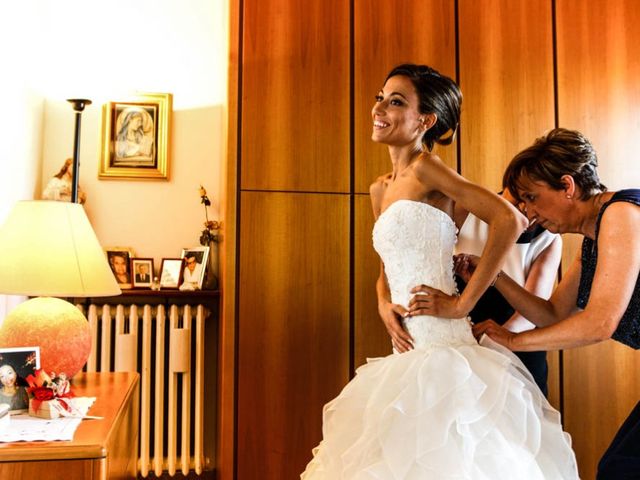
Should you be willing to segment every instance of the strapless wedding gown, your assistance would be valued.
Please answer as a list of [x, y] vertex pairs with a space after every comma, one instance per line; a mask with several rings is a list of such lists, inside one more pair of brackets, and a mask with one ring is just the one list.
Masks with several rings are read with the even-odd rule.
[[[408, 352], [370, 360], [358, 369], [354, 378], [335, 399], [325, 405], [323, 415], [323, 438], [301, 478], [305, 480], [444, 480], [448, 479], [499, 480], [537, 480], [578, 479], [577, 466], [569, 435], [562, 430], [559, 413], [550, 406], [519, 359], [509, 351], [492, 342], [489, 349], [474, 340], [468, 319], [445, 319], [428, 316], [418, 316], [405, 319], [405, 326], [414, 339], [414, 349]], [[456, 237], [456, 227], [448, 215], [430, 205], [408, 200], [398, 200], [380, 215], [373, 229], [374, 246], [383, 260], [393, 302], [407, 306], [411, 295], [410, 288], [425, 283], [449, 294], [455, 293], [452, 256]]]

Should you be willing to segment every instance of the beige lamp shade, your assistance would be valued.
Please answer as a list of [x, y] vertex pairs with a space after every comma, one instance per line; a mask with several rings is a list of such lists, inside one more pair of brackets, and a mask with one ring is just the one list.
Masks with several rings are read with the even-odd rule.
[[121, 293], [104, 253], [81, 205], [74, 203], [51, 201], [22, 201], [17, 203], [0, 229], [0, 293], [34, 296], [73, 297], [113, 296]]

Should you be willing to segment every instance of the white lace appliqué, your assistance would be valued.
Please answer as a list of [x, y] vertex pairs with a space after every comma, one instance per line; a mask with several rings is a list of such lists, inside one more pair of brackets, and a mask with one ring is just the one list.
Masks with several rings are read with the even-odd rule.
[[[398, 200], [392, 204], [380, 215], [373, 229], [373, 243], [384, 264], [393, 302], [404, 306], [408, 305], [411, 295], [410, 290], [417, 285], [424, 284], [438, 289], [450, 295], [457, 293], [453, 273], [453, 250], [456, 240], [456, 227], [450, 217], [440, 210], [427, 204], [410, 200]], [[417, 316], [406, 319], [405, 326], [414, 339], [414, 347], [419, 348], [434, 345], [454, 345], [464, 343], [475, 343], [467, 319], [446, 319], [429, 316]]]

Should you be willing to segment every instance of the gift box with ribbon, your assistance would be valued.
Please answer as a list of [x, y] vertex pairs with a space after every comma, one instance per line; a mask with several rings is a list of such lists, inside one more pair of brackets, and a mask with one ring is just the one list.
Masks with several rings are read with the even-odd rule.
[[36, 371], [36, 376], [30, 375], [26, 378], [30, 386], [27, 390], [30, 396], [29, 405], [29, 415], [47, 419], [53, 419], [63, 416], [67, 416], [73, 411], [68, 401], [74, 396], [70, 389], [69, 383], [64, 374], [57, 376], [53, 375], [53, 379], [41, 369]]

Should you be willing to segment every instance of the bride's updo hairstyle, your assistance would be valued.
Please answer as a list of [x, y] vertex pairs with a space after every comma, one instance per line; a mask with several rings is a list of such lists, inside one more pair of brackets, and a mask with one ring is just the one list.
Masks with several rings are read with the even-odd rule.
[[601, 183], [597, 171], [598, 160], [595, 150], [587, 138], [579, 132], [562, 128], [557, 128], [552, 130], [547, 134], [535, 140], [534, 144], [517, 154], [512, 160], [504, 173], [503, 184], [510, 190], [517, 200], [521, 201], [518, 192], [522, 187], [523, 180], [541, 181], [549, 185], [553, 190], [562, 190], [564, 186], [561, 180], [564, 175], [570, 175], [581, 190], [579, 200], [585, 200], [608, 189]]
[[[455, 82], [450, 78], [441, 74], [432, 68], [424, 65], [403, 64], [394, 68], [388, 75], [385, 82], [391, 77], [401, 75], [410, 79], [415, 87], [419, 100], [419, 112], [425, 114], [436, 114], [437, 122], [423, 134], [422, 142], [430, 152], [436, 143], [442, 145], [448, 145], [453, 143], [459, 123], [462, 99], [461, 91]], [[449, 135], [443, 138], [449, 131]]]

